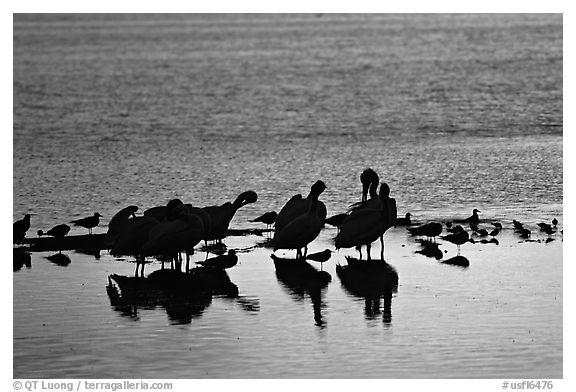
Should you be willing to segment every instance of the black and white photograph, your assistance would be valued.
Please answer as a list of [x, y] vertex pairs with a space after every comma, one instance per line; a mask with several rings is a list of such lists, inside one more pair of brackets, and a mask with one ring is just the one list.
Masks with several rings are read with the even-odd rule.
[[12, 390], [66, 390], [66, 379], [74, 379], [73, 390], [108, 389], [97, 380], [136, 380], [133, 390], [174, 389], [168, 380], [229, 379], [491, 380], [488, 390], [531, 389], [562, 390], [562, 380], [570, 375], [564, 364], [565, 309], [563, 287], [564, 201], [563, 39], [564, 15], [560, 12], [383, 13], [278, 12], [142, 13], [135, 6], [132, 13], [13, 12], [12, 19], [12, 219], [13, 227], [12, 318]]

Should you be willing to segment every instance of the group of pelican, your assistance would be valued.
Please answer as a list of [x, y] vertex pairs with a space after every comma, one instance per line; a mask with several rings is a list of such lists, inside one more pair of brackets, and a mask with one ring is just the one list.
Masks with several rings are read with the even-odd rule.
[[[194, 252], [194, 247], [202, 241], [212, 241], [220, 243], [225, 236], [230, 223], [239, 208], [257, 201], [257, 194], [253, 191], [247, 191], [240, 194], [232, 203], [227, 202], [219, 206], [195, 207], [190, 204], [185, 204], [179, 199], [170, 200], [166, 205], [154, 207], [144, 211], [143, 216], [135, 216], [138, 206], [129, 206], [116, 213], [109, 223], [104, 245], [113, 256], [126, 255], [136, 256], [137, 262], [137, 270], [140, 263], [144, 269], [144, 259], [148, 256], [166, 256], [177, 265], [181, 265], [183, 252], [186, 256], [186, 266], [188, 270], [190, 257]], [[205, 265], [217, 265], [223, 268], [228, 268], [238, 260], [234, 251], [230, 251], [228, 255], [223, 256], [218, 260]]]
[[379, 183], [379, 177], [375, 171], [369, 168], [361, 173], [362, 193], [361, 201], [353, 204], [347, 212], [326, 219], [327, 212], [325, 204], [319, 200], [319, 196], [327, 188], [323, 181], [318, 181], [312, 185], [309, 195], [305, 199], [299, 194], [294, 196], [285, 204], [277, 215], [275, 222], [275, 229], [271, 244], [274, 251], [278, 249], [296, 249], [296, 259], [303, 259], [307, 258], [308, 245], [317, 238], [325, 223], [329, 223], [338, 227], [338, 232], [334, 240], [335, 249], [356, 247], [362, 259], [361, 247], [365, 245], [367, 253], [367, 260], [371, 260], [370, 250], [372, 243], [380, 239], [381, 245], [381, 260], [384, 260], [384, 233], [395, 224], [397, 212], [395, 199], [390, 198], [390, 187], [385, 183]]

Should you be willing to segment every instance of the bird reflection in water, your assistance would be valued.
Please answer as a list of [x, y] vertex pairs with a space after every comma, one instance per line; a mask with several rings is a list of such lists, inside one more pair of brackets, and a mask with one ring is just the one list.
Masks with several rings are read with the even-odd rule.
[[259, 301], [254, 298], [247, 298], [239, 296], [237, 287], [230, 279], [228, 275], [223, 269], [207, 267], [195, 267], [186, 272], [169, 269], [161, 269], [150, 273], [148, 277], [136, 276], [123, 276], [115, 274], [109, 276], [106, 288], [113, 309], [135, 320], [139, 320], [138, 309], [149, 309], [164, 308], [170, 321], [175, 324], [190, 324], [193, 319], [201, 316], [206, 308], [212, 303], [213, 296], [235, 299], [244, 311], [255, 312], [259, 311]]
[[20, 270], [24, 266], [26, 266], [26, 268], [31, 268], [31, 254], [21, 248], [13, 248], [13, 271], [15, 272]]
[[382, 319], [385, 324], [391, 323], [391, 310], [392, 294], [397, 292], [398, 286], [398, 275], [394, 267], [382, 260], [370, 261], [365, 261], [350, 257], [346, 257], [347, 265], [337, 264], [336, 271], [342, 285], [348, 293], [356, 297], [364, 298], [365, 302], [365, 307], [364, 311], [367, 319], [373, 319], [379, 316], [381, 312], [381, 299], [383, 299], [383, 304]]
[[292, 298], [299, 302], [304, 301], [305, 296], [308, 295], [312, 302], [315, 325], [322, 328], [326, 327], [326, 322], [321, 313], [326, 307], [323, 297], [327, 286], [331, 280], [331, 275], [327, 272], [318, 270], [303, 259], [292, 259], [280, 258], [272, 254], [271, 257], [274, 262], [276, 270], [276, 276], [281, 285], [288, 290]]
[[59, 252], [49, 256], [46, 256], [46, 259], [59, 266], [67, 266], [71, 263], [71, 259], [65, 254]]

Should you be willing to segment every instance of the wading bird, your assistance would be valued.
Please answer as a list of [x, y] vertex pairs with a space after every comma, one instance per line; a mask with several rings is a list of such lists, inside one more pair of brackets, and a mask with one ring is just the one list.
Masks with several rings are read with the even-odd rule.
[[[320, 206], [323, 205], [318, 199], [320, 195], [326, 188], [325, 184], [321, 181], [317, 181], [312, 187], [308, 201], [308, 208], [307, 212], [303, 214], [299, 214], [280, 229], [276, 228], [271, 244], [274, 251], [278, 249], [296, 249], [296, 260], [306, 256], [308, 244], [317, 238], [323, 226], [324, 220], [319, 213]], [[303, 247], [304, 253], [301, 252]]]
[[84, 228], [88, 229], [89, 234], [92, 234], [92, 228], [96, 227], [99, 223], [99, 218], [103, 216], [96, 212], [93, 216], [88, 217], [72, 221], [70, 222], [72, 223], [76, 226], [84, 227]]
[[17, 244], [21, 243], [24, 239], [26, 234], [30, 227], [30, 220], [31, 214], [26, 214], [23, 219], [14, 222], [13, 227], [13, 243]]

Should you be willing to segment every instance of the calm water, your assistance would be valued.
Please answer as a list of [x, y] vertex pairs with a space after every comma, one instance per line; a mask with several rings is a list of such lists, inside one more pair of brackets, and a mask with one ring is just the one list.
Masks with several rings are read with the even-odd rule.
[[[468, 216], [473, 207], [482, 210], [481, 218], [502, 221], [507, 229], [501, 235], [499, 246], [464, 244], [462, 251], [472, 265], [467, 269], [448, 266], [414, 253], [419, 247], [400, 227], [387, 233], [387, 259], [398, 271], [400, 286], [392, 301], [392, 320], [366, 312], [364, 299], [352, 296], [342, 288], [333, 268], [350, 251], [340, 251], [325, 267], [334, 278], [319, 298], [292, 291], [276, 278], [269, 250], [260, 248], [241, 253], [240, 264], [228, 273], [240, 290], [241, 299], [216, 298], [189, 323], [180, 323], [162, 307], [138, 309], [135, 315], [112, 306], [105, 290], [109, 273], [132, 275], [135, 264], [103, 254], [99, 258], [72, 252], [69, 267], [54, 266], [42, 253], [32, 254], [32, 266], [14, 273], [14, 377], [380, 377], [401, 378], [562, 377], [562, 240], [558, 232], [553, 243], [523, 242], [510, 230], [512, 218], [527, 222], [537, 241], [548, 237], [537, 231], [536, 223], [557, 217], [562, 227], [562, 63], [562, 15], [159, 15], [122, 16], [90, 15], [17, 15], [14, 19], [14, 208], [14, 221], [29, 211], [35, 214], [28, 234], [99, 211], [104, 217], [100, 233], [117, 210], [131, 203], [147, 208], [177, 197], [199, 206], [222, 203], [251, 188], [259, 194], [258, 202], [241, 209], [232, 222], [232, 227], [259, 227], [247, 221], [266, 211], [277, 210], [295, 193], [307, 193], [314, 180], [323, 179], [329, 188], [321, 195], [331, 216], [360, 198], [359, 173], [372, 166], [390, 186], [400, 212], [411, 211], [418, 221]], [[259, 237], [233, 237], [225, 240], [228, 247], [247, 250], [263, 239]], [[328, 227], [311, 246], [313, 251], [328, 248], [335, 231]], [[442, 243], [446, 258], [455, 254], [455, 246]], [[160, 267], [154, 262], [146, 272]], [[313, 318], [320, 311], [322, 323]]]

